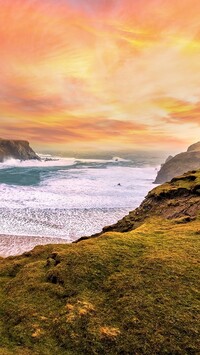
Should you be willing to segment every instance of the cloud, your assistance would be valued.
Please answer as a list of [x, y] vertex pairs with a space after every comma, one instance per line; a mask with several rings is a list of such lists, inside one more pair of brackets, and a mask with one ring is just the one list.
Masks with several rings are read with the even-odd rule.
[[[200, 14], [200, 3], [195, 0], [176, 1], [166, 0], [115, 1], [51, 0], [28, 0], [4, 1], [0, 0], [1, 11], [0, 18], [0, 38], [1, 48], [0, 65], [1, 69], [0, 84], [0, 119], [7, 118], [7, 124], [3, 123], [1, 130], [6, 135], [22, 127], [29, 137], [39, 142], [46, 131], [45, 141], [63, 142], [67, 139], [72, 142], [98, 141], [112, 143], [118, 141], [121, 146], [147, 144], [171, 144], [176, 146], [192, 137], [198, 137], [200, 90], [200, 34], [199, 30]], [[179, 124], [181, 127], [180, 132], [175, 130]]]
[[[103, 119], [99, 118], [92, 122], [86, 119], [83, 121], [66, 119], [66, 121], [61, 124], [58, 122], [51, 125], [42, 122], [36, 124], [27, 120], [25, 124], [26, 130], [26, 134], [33, 143], [40, 146], [47, 146], [52, 148], [52, 142], [57, 142], [53, 146], [58, 145], [67, 150], [80, 149], [90, 146], [90, 149], [98, 149], [107, 148], [108, 150], [114, 148], [119, 150], [123, 148], [144, 150], [147, 149], [153, 149], [158, 146], [160, 150], [169, 145], [184, 146], [184, 140], [179, 138], [164, 134], [159, 131], [153, 130], [149, 127], [137, 123], [114, 120]], [[1, 126], [1, 133], [4, 137], [17, 138], [22, 135], [23, 128], [21, 125], [13, 124], [9, 125], [6, 120]]]
[[196, 126], [200, 126], [200, 102], [195, 103], [195, 102], [190, 101], [192, 102], [188, 103], [184, 101], [173, 100], [169, 100], [168, 105], [170, 109], [170, 113], [166, 120], [167, 123], [175, 124], [179, 123], [180, 124], [195, 124]]

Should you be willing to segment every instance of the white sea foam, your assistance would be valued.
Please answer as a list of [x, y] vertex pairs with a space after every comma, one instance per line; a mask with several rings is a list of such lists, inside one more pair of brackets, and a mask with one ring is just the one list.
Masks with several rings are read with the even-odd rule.
[[9, 234], [21, 236], [34, 236], [63, 238], [67, 241], [72, 241], [81, 236], [88, 235], [98, 232], [106, 225], [114, 223], [131, 210], [138, 206], [149, 190], [153, 187], [152, 183], [156, 174], [155, 167], [137, 167], [130, 161], [115, 157], [111, 160], [60, 158], [54, 157], [55, 160], [47, 161], [31, 161], [21, 162], [14, 160], [10, 160], [1, 164], [0, 179], [0, 234]]
[[130, 160], [121, 158], [119, 157], [113, 157], [113, 158], [109, 160], [103, 159], [79, 159], [67, 157], [53, 156], [53, 157], [49, 154], [38, 154], [38, 156], [42, 159], [40, 160], [30, 160], [22, 161], [15, 159], [8, 159], [4, 161], [4, 162], [0, 164], [0, 169], [2, 169], [14, 167], [22, 167], [20, 168], [27, 167], [51, 167], [68, 166], [72, 166], [78, 163], [83, 163], [87, 164], [94, 163], [100, 164], [126, 162], [130, 162]]
[[[66, 158], [54, 157], [52, 160], [51, 156], [42, 156], [42, 160], [32, 160], [22, 161], [15, 159], [9, 159], [0, 164], [0, 169], [4, 169], [10, 167], [20, 167], [22, 168], [27, 167], [46, 167], [65, 166], [70, 166], [75, 164], [76, 159], [74, 158]], [[50, 160], [45, 160], [45, 159], [49, 159]]]

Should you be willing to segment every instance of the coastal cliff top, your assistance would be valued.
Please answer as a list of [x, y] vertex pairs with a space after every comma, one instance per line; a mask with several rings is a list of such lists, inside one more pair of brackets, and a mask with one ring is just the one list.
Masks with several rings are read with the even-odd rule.
[[20, 139], [13, 139], [1, 138], [0, 136], [0, 144], [2, 141], [7, 142], [11, 142], [15, 143], [19, 142], [27, 144], [28, 144], [30, 143], [26, 140], [21, 139], [23, 140]]

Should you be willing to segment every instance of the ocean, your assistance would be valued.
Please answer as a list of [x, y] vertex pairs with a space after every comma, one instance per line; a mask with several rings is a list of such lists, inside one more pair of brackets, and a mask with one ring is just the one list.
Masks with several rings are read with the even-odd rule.
[[26, 161], [22, 162], [12, 159], [0, 164], [0, 235], [29, 236], [61, 238], [68, 242], [72, 242], [82, 236], [87, 236], [101, 231], [104, 226], [115, 223], [131, 210], [138, 206], [150, 190], [154, 187], [153, 182], [157, 174], [158, 160], [146, 158], [124, 159], [117, 157], [110, 159], [81, 159], [58, 157], [53, 157], [49, 155], [41, 155], [42, 161]]

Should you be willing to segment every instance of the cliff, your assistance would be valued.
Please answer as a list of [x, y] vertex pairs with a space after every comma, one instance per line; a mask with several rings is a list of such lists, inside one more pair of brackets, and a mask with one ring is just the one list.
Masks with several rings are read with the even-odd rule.
[[161, 167], [161, 168], [158, 173], [155, 182], [156, 184], [160, 184], [170, 180], [174, 177], [182, 174], [190, 170], [199, 169], [200, 167], [200, 142], [198, 142], [189, 147], [187, 151], [179, 154], [166, 161]]
[[[0, 258], [0, 355], [59, 355], [108, 354], [112, 355], [125, 354], [152, 355], [163, 354], [197, 354], [199, 350], [199, 322], [198, 318], [199, 296], [198, 290], [199, 274], [199, 252], [200, 220], [199, 213], [200, 191], [200, 170], [174, 179], [171, 183], [160, 186], [151, 191], [140, 208], [132, 212], [131, 225], [125, 220], [124, 227], [120, 226], [96, 238], [91, 238], [78, 244], [38, 246], [31, 251], [16, 257]], [[122, 233], [118, 232], [125, 229], [129, 231]]]
[[[188, 221], [194, 219], [200, 211], [200, 171], [191, 171], [179, 177], [173, 178], [170, 183], [166, 183], [151, 190], [145, 199], [139, 207], [132, 211], [126, 216], [113, 225], [104, 227], [101, 233], [96, 234], [92, 237], [97, 237], [106, 232], [114, 231], [123, 233], [135, 229], [145, 222], [148, 218], [157, 217], [174, 220], [179, 222], [184, 220]], [[87, 238], [87, 236], [79, 239], [76, 243]]]
[[29, 141], [17, 140], [0, 139], [0, 162], [2, 162], [8, 159], [12, 158], [22, 160], [30, 160], [34, 159], [36, 160], [40, 160], [39, 156], [37, 155], [29, 145]]

